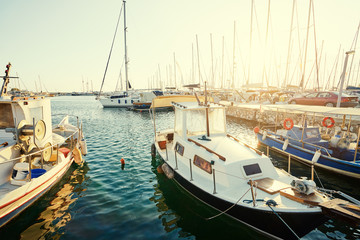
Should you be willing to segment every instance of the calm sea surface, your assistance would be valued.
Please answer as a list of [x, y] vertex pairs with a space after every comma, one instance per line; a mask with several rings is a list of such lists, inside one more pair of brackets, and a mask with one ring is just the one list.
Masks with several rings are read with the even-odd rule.
[[[83, 123], [84, 132], [88, 145], [88, 153], [84, 166], [80, 167], [73, 166], [61, 181], [38, 201], [10, 223], [0, 230], [0, 239], [143, 239], [266, 239], [247, 227], [225, 216], [221, 216], [209, 221], [204, 219], [218, 213], [190, 196], [174, 183], [155, 171], [160, 159], [151, 159], [150, 150], [153, 139], [153, 127], [149, 114], [116, 109], [105, 109], [92, 97], [52, 97], [52, 114], [66, 113], [79, 116]], [[338, 220], [330, 220], [307, 235], [303, 239], [360, 239], [360, 230]], [[360, 181], [316, 169], [325, 188], [340, 190], [360, 199]], [[257, 143], [252, 130], [256, 123], [242, 122], [235, 119], [228, 119], [228, 132], [256, 147]], [[292, 175], [310, 177], [310, 170], [301, 164], [293, 161], [291, 167]], [[157, 125], [164, 128], [172, 126], [173, 113], [160, 113]], [[286, 159], [272, 153], [272, 159], [275, 166], [287, 169]], [[126, 161], [125, 168], [121, 167], [121, 157]], [[60, 119], [55, 118], [52, 122], [57, 123]]]

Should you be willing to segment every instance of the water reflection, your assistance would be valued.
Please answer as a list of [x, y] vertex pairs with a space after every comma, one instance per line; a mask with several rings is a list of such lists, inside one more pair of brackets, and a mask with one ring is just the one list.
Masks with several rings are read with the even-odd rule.
[[78, 168], [71, 172], [69, 176], [64, 178], [61, 183], [67, 182], [65, 184], [61, 185], [61, 189], [57, 188], [58, 191], [52, 196], [50, 191], [45, 198], [51, 197], [52, 199], [45, 210], [42, 211], [40, 215], [36, 220], [36, 223], [32, 225], [25, 230], [20, 234], [21, 239], [59, 239], [63, 234], [62, 228], [66, 226], [72, 218], [70, 211], [70, 208], [74, 205], [73, 203], [80, 197], [82, 192], [86, 191], [86, 187], [82, 183], [87, 179], [86, 174], [89, 169], [86, 163], [80, 168]]

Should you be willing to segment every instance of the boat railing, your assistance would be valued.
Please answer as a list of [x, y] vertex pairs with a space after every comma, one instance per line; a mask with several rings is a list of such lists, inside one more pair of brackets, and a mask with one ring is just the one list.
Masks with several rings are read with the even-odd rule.
[[283, 137], [285, 140], [286, 138], [289, 139], [294, 140], [302, 143], [302, 146], [304, 146], [304, 144], [310, 145], [324, 151], [330, 158], [331, 156], [331, 155], [328, 150], [328, 149], [322, 146], [307, 142], [302, 141], [304, 140], [298, 139], [297, 139], [287, 136], [286, 137], [282, 135], [277, 134], [269, 130], [264, 130], [267, 132], [271, 133], [271, 134], [276, 136]]

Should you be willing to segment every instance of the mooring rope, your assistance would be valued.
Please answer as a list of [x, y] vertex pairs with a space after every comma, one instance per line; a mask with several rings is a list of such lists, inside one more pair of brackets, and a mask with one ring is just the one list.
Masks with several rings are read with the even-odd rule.
[[273, 200], [268, 200], [266, 203], [266, 204], [272, 211], [285, 225], [296, 237], [297, 239], [301, 239], [299, 237], [290, 227], [278, 214], [271, 206], [271, 205], [275, 206], [278, 204]]
[[248, 193], [251, 188], [249, 188], [234, 204], [224, 211], [223, 211], [218, 214], [208, 218], [206, 218], [206, 220], [210, 220], [215, 218], [225, 213], [231, 209], [236, 205], [237, 205], [242, 198]]

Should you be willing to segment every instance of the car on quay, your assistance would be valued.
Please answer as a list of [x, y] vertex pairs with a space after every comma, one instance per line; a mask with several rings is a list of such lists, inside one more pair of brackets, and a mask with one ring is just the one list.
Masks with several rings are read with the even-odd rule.
[[[315, 92], [304, 95], [305, 96], [295, 97], [289, 99], [288, 103], [292, 104], [313, 105], [332, 107], [334, 107], [337, 105], [337, 101], [339, 93], [334, 91], [322, 91], [320, 92]], [[343, 93], [341, 97], [340, 107], [355, 107], [359, 104], [358, 97], [355, 96], [351, 96], [347, 94]]]

